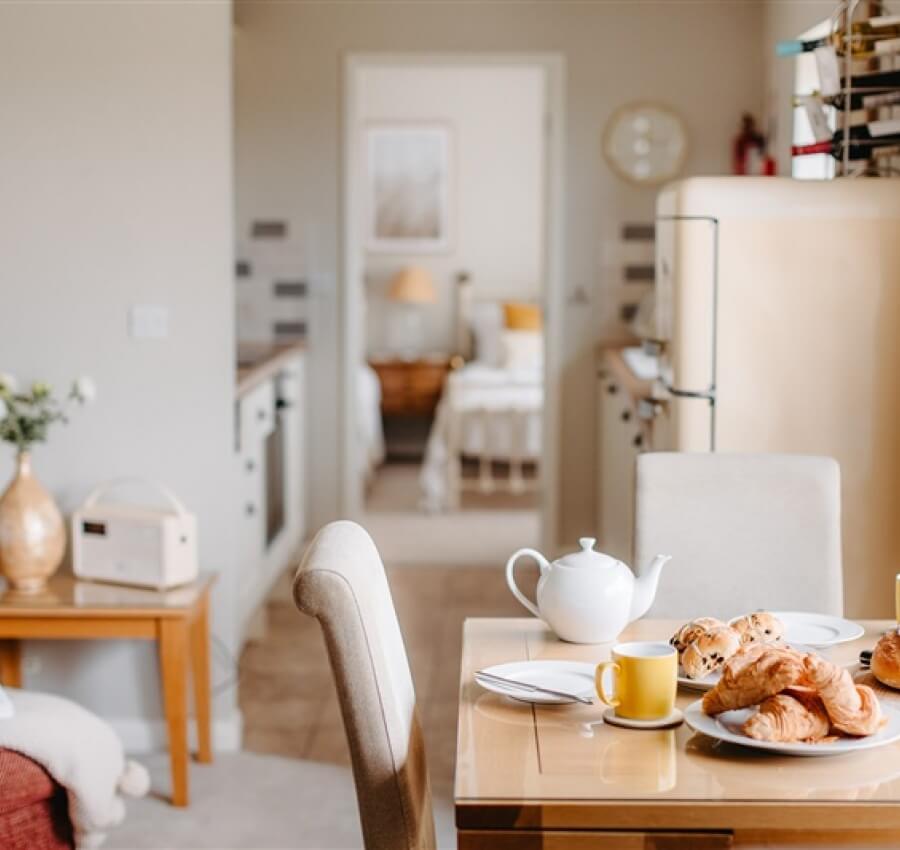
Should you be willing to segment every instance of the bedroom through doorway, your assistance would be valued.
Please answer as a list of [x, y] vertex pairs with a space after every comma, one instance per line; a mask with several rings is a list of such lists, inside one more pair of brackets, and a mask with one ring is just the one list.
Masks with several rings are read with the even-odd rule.
[[550, 81], [546, 61], [515, 58], [371, 57], [358, 57], [348, 70], [348, 211], [354, 219], [348, 246], [348, 295], [359, 340], [353, 389], [355, 444], [349, 471], [359, 519], [375, 537], [386, 563], [501, 563], [515, 548], [540, 545], [547, 470], [547, 317]]

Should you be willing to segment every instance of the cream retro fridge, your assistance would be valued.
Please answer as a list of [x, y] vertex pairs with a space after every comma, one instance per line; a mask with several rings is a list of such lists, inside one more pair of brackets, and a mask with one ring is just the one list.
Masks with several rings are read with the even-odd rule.
[[745, 178], [690, 178], [665, 187], [657, 201], [657, 340], [648, 343], [660, 353], [659, 414], [653, 426], [653, 448], [684, 451], [821, 453], [838, 459], [842, 471], [845, 603], [848, 616], [893, 616], [894, 576], [900, 572], [900, 179], [869, 179], [821, 181]]

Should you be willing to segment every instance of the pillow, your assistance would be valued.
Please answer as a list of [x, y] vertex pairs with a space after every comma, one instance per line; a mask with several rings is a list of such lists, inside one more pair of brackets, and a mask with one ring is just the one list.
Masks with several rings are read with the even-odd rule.
[[471, 313], [471, 327], [474, 339], [475, 357], [476, 361], [490, 367], [498, 368], [502, 366], [504, 358], [504, 351], [502, 337], [504, 318], [500, 303], [493, 301], [481, 301], [472, 304]]
[[542, 315], [540, 305], [521, 302], [508, 302], [503, 305], [505, 327], [510, 330], [521, 330], [538, 331], [542, 329]]
[[507, 330], [502, 334], [504, 354], [503, 368], [513, 370], [520, 370], [539, 371], [543, 369], [544, 342], [542, 332], [534, 330]]

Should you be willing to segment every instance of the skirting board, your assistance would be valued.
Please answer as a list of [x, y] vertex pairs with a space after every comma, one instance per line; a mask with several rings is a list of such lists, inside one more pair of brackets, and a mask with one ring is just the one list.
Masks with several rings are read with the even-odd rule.
[[[127, 753], [134, 754], [163, 751], [167, 749], [167, 737], [165, 721], [159, 718], [105, 718], [118, 734]], [[216, 752], [232, 752], [240, 750], [242, 745], [242, 714], [236, 708], [228, 718], [218, 718], [213, 720], [212, 729], [213, 747]], [[189, 748], [195, 751], [197, 738], [195, 722], [191, 718], [188, 725]]]

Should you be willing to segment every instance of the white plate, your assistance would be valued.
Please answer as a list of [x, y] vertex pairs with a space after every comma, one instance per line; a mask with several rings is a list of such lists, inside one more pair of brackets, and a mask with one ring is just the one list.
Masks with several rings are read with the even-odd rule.
[[[595, 665], [589, 663], [557, 660], [540, 660], [536, 661], [513, 662], [485, 668], [485, 672], [505, 678], [537, 686], [575, 694], [596, 700], [594, 681]], [[574, 704], [574, 700], [536, 692], [530, 692], [481, 678], [476, 672], [475, 679], [479, 685], [487, 690], [525, 702], [539, 704]]]
[[812, 612], [785, 612], [775, 611], [771, 613], [783, 623], [785, 630], [783, 638], [786, 643], [801, 644], [812, 647], [823, 648], [854, 640], [864, 635], [865, 631], [861, 625], [843, 618]]
[[843, 754], [880, 747], [900, 740], [900, 711], [882, 703], [882, 711], [888, 722], [878, 733], [864, 738], [844, 738], [828, 743], [789, 743], [761, 741], [749, 737], [740, 732], [740, 727], [757, 709], [751, 708], [726, 712], [711, 718], [702, 711], [702, 700], [698, 700], [684, 709], [685, 720], [692, 729], [715, 739], [752, 748], [771, 751], [782, 755], [805, 756], [823, 756]]
[[679, 665], [678, 685], [687, 690], [705, 692], [714, 687], [721, 677], [721, 670], [714, 671], [699, 679], [692, 679], [684, 675], [681, 665]]

